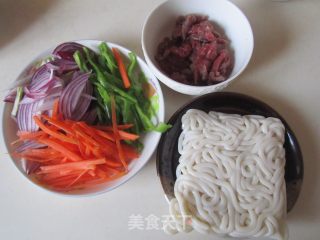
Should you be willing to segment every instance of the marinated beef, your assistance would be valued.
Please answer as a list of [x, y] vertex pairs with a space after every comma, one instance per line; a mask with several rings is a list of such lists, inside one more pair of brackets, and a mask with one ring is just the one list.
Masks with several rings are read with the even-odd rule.
[[232, 71], [233, 65], [233, 57], [229, 48], [229, 42], [222, 34], [217, 31], [217, 27], [205, 16], [192, 14], [193, 15], [182, 16], [177, 19], [173, 33], [171, 38], [166, 37], [159, 44], [155, 58], [161, 69], [163, 71], [170, 77], [175, 80], [185, 84], [201, 86], [216, 84], [227, 79]]

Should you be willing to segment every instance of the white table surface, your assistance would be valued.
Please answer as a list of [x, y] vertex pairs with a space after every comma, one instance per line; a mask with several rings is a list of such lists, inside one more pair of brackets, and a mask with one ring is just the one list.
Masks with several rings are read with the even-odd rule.
[[[320, 0], [291, 0], [287, 2], [274, 2], [270, 0], [234, 0], [249, 18], [253, 28], [255, 39], [255, 47], [252, 60], [245, 72], [227, 90], [245, 93], [258, 98], [269, 104], [282, 114], [294, 131], [301, 145], [305, 166], [305, 173], [302, 192], [296, 205], [288, 217], [290, 240], [315, 240], [320, 238], [320, 186], [320, 165], [319, 161], [320, 149], [320, 111], [319, 107], [320, 73]], [[7, 240], [50, 240], [57, 239], [61, 240], [150, 239], [156, 240], [169, 239], [215, 239], [211, 236], [204, 236], [194, 233], [188, 235], [182, 234], [173, 237], [166, 235], [160, 230], [129, 230], [129, 220], [131, 215], [141, 215], [143, 224], [149, 224], [151, 215], [161, 218], [169, 212], [156, 171], [155, 154], [138, 175], [121, 187], [109, 193], [87, 198], [72, 198], [51, 194], [36, 187], [25, 179], [12, 163], [1, 141], [0, 170], [0, 239]], [[0, 90], [2, 99], [6, 88], [12, 82], [27, 63], [38, 53], [61, 42], [78, 39], [100, 39], [118, 43], [132, 49], [142, 56], [140, 41], [143, 22], [148, 13], [162, 1], [158, 0], [94, 0], [90, 1], [80, 0], [57, 1], [51, 0], [0, 0]], [[165, 98], [167, 120], [176, 109], [191, 98], [174, 92], [162, 85]]]

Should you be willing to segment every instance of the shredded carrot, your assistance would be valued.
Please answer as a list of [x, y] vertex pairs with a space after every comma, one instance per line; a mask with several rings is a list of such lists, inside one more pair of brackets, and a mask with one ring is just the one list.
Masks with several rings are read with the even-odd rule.
[[115, 141], [113, 136], [111, 134], [91, 128], [83, 122], [78, 122], [80, 123], [77, 123], [86, 133], [87, 134], [93, 137], [94, 139], [97, 134], [98, 134], [105, 138], [114, 142]]
[[99, 142], [98, 144], [91, 136], [87, 134], [79, 128], [79, 126], [74, 125], [74, 127], [73, 128], [75, 133], [77, 137], [83, 141], [82, 143], [86, 145], [99, 146]]
[[123, 149], [126, 159], [130, 160], [135, 159], [139, 157], [139, 153], [134, 148], [127, 145], [125, 145], [124, 144]]
[[44, 124], [42, 122], [39, 118], [38, 116], [34, 116], [33, 118], [36, 124], [40, 127], [42, 131], [60, 140], [71, 143], [76, 143], [73, 139], [68, 137], [65, 135], [54, 131], [49, 128]]
[[124, 64], [120, 55], [120, 53], [117, 48], [112, 48], [113, 53], [118, 66], [119, 71], [122, 79], [123, 81], [124, 87], [128, 89], [131, 86], [129, 78]]
[[40, 136], [46, 135], [45, 134], [45, 133], [41, 131], [33, 132], [27, 132], [19, 131], [18, 130], [17, 135], [20, 139], [25, 140], [39, 137]]
[[46, 138], [40, 138], [38, 141], [41, 143], [45, 144], [50, 147], [63, 154], [70, 159], [74, 161], [82, 161], [82, 158], [73, 152], [69, 150], [61, 144], [55, 140], [53, 140]]
[[13, 156], [18, 158], [25, 159], [31, 162], [36, 162], [41, 163], [50, 162], [60, 159], [58, 158], [51, 157], [43, 158], [35, 156], [31, 156], [27, 154], [24, 154], [14, 153]]
[[88, 170], [84, 170], [83, 172], [79, 174], [80, 175], [69, 184], [65, 187], [68, 188], [75, 184]]
[[68, 126], [69, 125], [60, 121], [58, 121], [55, 119], [49, 117], [45, 115], [42, 115], [42, 118], [46, 120], [51, 124], [56, 127], [59, 128], [65, 132], [70, 134], [73, 133], [72, 129]]
[[42, 131], [32, 132], [26, 132], [18, 131], [17, 134], [17, 136], [20, 138], [16, 140], [11, 143], [11, 145], [14, 145], [22, 141], [29, 140], [33, 140], [39, 138], [41, 136], [45, 136], [46, 134], [46, 133]]
[[96, 175], [95, 171], [91, 170], [88, 170], [88, 174], [94, 177], [95, 175], [96, 177]]
[[102, 164], [106, 162], [106, 160], [104, 159], [98, 159], [94, 160], [89, 160], [77, 162], [64, 163], [62, 164], [47, 166], [40, 166], [41, 172], [53, 172], [59, 170], [63, 170], [70, 169], [74, 170], [75, 169], [93, 169], [91, 168], [98, 164]]
[[17, 132], [19, 138], [15, 143], [22, 141], [29, 140], [35, 141], [45, 146], [37, 149], [27, 149], [21, 152], [15, 152], [13, 156], [38, 164], [37, 170], [33, 173], [38, 180], [44, 184], [59, 191], [68, 191], [103, 183], [116, 179], [124, 175], [128, 172], [128, 164], [139, 155], [134, 148], [121, 142], [121, 140], [137, 140], [139, 136], [125, 131], [133, 126], [132, 124], [118, 125], [116, 117], [116, 109], [114, 97], [112, 95], [111, 102], [112, 126], [90, 126], [84, 122], [79, 122], [61, 118], [58, 111], [58, 101], [55, 102], [55, 106], [51, 117], [46, 115], [34, 116], [35, 123], [39, 126], [40, 130], [36, 132]]
[[118, 133], [119, 131], [119, 135], [122, 140], [129, 140], [133, 141], [138, 139], [139, 137], [139, 135], [134, 134], [119, 130]]
[[105, 164], [105, 165], [108, 169], [121, 168], [122, 166], [122, 165], [116, 162], [111, 161], [107, 161]]
[[118, 150], [119, 158], [122, 163], [124, 167], [126, 172], [128, 171], [128, 167], [126, 161], [125, 163], [125, 159], [122, 148], [120, 141], [120, 138], [117, 126], [116, 111], [115, 100], [113, 94], [111, 97], [111, 104], [112, 122], [113, 130], [115, 137], [116, 145]]
[[[118, 132], [121, 140], [129, 140], [133, 141], [138, 139], [139, 137], [139, 135], [134, 134], [123, 131], [118, 129]], [[96, 129], [95, 132], [97, 134], [114, 142], [115, 140], [115, 136], [109, 133], [102, 131], [98, 129]]]
[[54, 102], [52, 113], [52, 119], [53, 119], [57, 120], [59, 117], [59, 99], [56, 99]]
[[113, 156], [118, 155], [117, 152], [117, 148], [115, 143], [111, 141], [107, 141], [106, 139], [101, 137], [102, 136], [96, 135], [95, 134], [94, 139], [100, 144], [99, 147], [100, 151], [104, 152], [105, 154]]
[[105, 138], [113, 142], [115, 142], [115, 138], [116, 137], [112, 136], [112, 134], [102, 131], [98, 129], [96, 129], [95, 132], [97, 134], [100, 136]]
[[63, 156], [64, 155], [51, 149], [46, 148], [44, 149], [31, 149], [26, 151], [26, 150], [20, 153], [21, 156], [24, 157], [33, 157], [41, 159], [44, 161], [50, 158], [58, 158]]

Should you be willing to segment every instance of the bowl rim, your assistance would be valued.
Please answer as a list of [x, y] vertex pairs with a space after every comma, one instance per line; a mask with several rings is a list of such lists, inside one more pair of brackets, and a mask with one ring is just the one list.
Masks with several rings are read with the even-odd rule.
[[[143, 164], [140, 165], [132, 174], [132, 175], [122, 181], [120, 181], [113, 185], [109, 187], [100, 189], [93, 192], [83, 193], [63, 192], [48, 188], [42, 185], [37, 183], [30, 178], [23, 170], [19, 168], [15, 160], [11, 156], [9, 152], [7, 137], [3, 134], [2, 135], [1, 139], [3, 143], [3, 147], [8, 153], [10, 161], [21, 174], [22, 175], [38, 189], [44, 190], [53, 194], [67, 197], [78, 198], [86, 197], [97, 196], [101, 194], [106, 193], [119, 187], [127, 182], [137, 175], [149, 161], [152, 156], [157, 148], [159, 142], [161, 137], [161, 133], [155, 132], [150, 132], [155, 135], [154, 144], [152, 148], [148, 153]], [[148, 79], [153, 78], [150, 81], [156, 85], [156, 90], [158, 97], [159, 108], [157, 116], [159, 122], [164, 122], [165, 118], [165, 107], [163, 94], [160, 83], [144, 60], [140, 56], [136, 54], [139, 65], [141, 62], [149, 72], [148, 76], [152, 76]], [[131, 50], [119, 44], [112, 42], [102, 40], [90, 39], [79, 39], [62, 42], [74, 42], [79, 43], [85, 46], [91, 47], [87, 45], [93, 44], [96, 46], [102, 42], [106, 42], [109, 46], [113, 46], [118, 48], [122, 52], [131, 52]], [[42, 57], [47, 52], [52, 52], [55, 48], [55, 47], [63, 43], [59, 43], [44, 50], [43, 50], [34, 57], [21, 69], [13, 82], [17, 81], [25, 71], [29, 67]], [[2, 114], [0, 121], [2, 132], [4, 133], [5, 123], [9, 120], [5, 118], [5, 113], [10, 105], [2, 100], [0, 110]], [[129, 171], [124, 177], [131, 172]]]
[[[142, 30], [142, 36], [141, 43], [144, 56], [147, 63], [149, 67], [158, 78], [158, 79], [169, 87], [179, 92], [183, 92], [184, 91], [179, 91], [172, 87], [174, 84], [178, 88], [182, 87], [183, 88], [188, 89], [188, 91], [203, 91], [211, 88], [214, 89], [224, 85], [228, 84], [238, 77], [247, 67], [252, 57], [254, 48], [254, 37], [252, 28], [250, 23], [247, 17], [241, 9], [234, 3], [230, 1], [226, 0], [219, 0], [231, 6], [243, 17], [244, 23], [248, 26], [249, 30], [249, 34], [248, 39], [252, 45], [249, 50], [249, 54], [246, 56], [246, 60], [243, 64], [241, 68], [231, 77], [223, 81], [213, 85], [203, 86], [197, 86], [185, 84], [177, 81], [169, 77], [159, 68], [155, 65], [151, 59], [147, 50], [146, 43], [147, 34], [145, 30], [148, 24], [151, 17], [158, 9], [164, 5], [169, 4], [175, 0], [170, 1], [166, 1], [157, 5], [147, 16], [145, 19]], [[164, 82], [159, 76], [160, 76], [166, 80]]]

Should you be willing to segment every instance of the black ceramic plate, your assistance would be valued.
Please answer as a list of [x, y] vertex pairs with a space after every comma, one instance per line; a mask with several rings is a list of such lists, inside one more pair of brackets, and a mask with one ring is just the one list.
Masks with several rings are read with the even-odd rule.
[[286, 155], [285, 175], [287, 198], [287, 209], [288, 213], [292, 209], [296, 202], [300, 192], [303, 176], [303, 160], [299, 144], [294, 134], [286, 122], [276, 111], [266, 104], [256, 99], [242, 94], [227, 92], [219, 92], [205, 95], [195, 99], [181, 108], [170, 118], [169, 123], [173, 126], [169, 131], [162, 135], [158, 148], [157, 155], [157, 171], [160, 178], [163, 189], [168, 199], [170, 199], [174, 196], [173, 189], [176, 178], [176, 169], [180, 155], [177, 150], [178, 137], [181, 133], [181, 118], [188, 109], [197, 109], [205, 111], [205, 112], [214, 111], [244, 115], [250, 114], [253, 115], [261, 115], [267, 117], [275, 117], [280, 119], [286, 127], [284, 149], [285, 147]]

